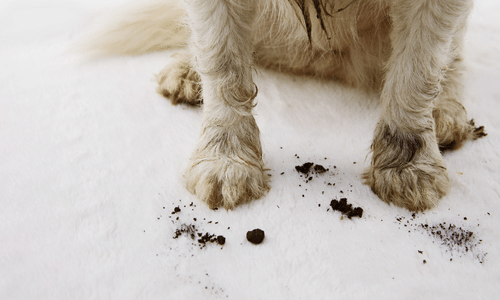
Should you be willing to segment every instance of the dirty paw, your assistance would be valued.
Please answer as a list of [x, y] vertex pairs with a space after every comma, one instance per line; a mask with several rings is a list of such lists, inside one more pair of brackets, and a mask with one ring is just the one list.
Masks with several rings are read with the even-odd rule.
[[365, 183], [370, 186], [372, 190], [379, 198], [385, 202], [394, 204], [412, 211], [423, 211], [435, 207], [440, 199], [446, 194], [449, 189], [449, 181], [446, 168], [440, 165], [432, 165], [420, 164], [418, 165], [409, 165], [403, 168], [391, 168], [387, 169], [370, 167], [364, 174]]
[[188, 191], [195, 195], [200, 199], [208, 204], [211, 209], [218, 207], [222, 207], [226, 209], [232, 209], [239, 205], [262, 197], [269, 189], [267, 176], [261, 166], [248, 164], [243, 162], [238, 162], [228, 158], [207, 158], [196, 159], [188, 169], [185, 175], [186, 185]]
[[404, 131], [396, 127], [378, 123], [372, 147], [372, 160], [371, 165], [363, 175], [365, 182], [380, 199], [388, 203], [392, 203], [398, 206], [406, 208], [411, 211], [422, 211], [434, 207], [447, 192], [450, 186], [447, 172], [438, 149], [434, 132], [428, 131], [420, 133]]
[[201, 90], [201, 80], [198, 74], [191, 66], [189, 59], [189, 55], [186, 53], [178, 53], [173, 56], [173, 61], [168, 65], [156, 77], [158, 83], [157, 92], [170, 100], [174, 105], [182, 103], [192, 105], [199, 105], [202, 103]]

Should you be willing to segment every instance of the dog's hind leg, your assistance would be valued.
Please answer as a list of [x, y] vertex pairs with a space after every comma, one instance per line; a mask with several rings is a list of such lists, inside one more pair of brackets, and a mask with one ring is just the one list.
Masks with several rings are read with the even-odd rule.
[[241, 203], [263, 196], [269, 188], [264, 168], [258, 127], [252, 114], [253, 101], [257, 93], [256, 87], [252, 80], [253, 64], [251, 31], [255, 15], [255, 5], [253, 1], [241, 0], [187, 0], [188, 20], [191, 31], [191, 49], [194, 56], [194, 68], [200, 76], [202, 85], [203, 109], [203, 116], [201, 133], [185, 175], [187, 189], [204, 201], [212, 208], [219, 207], [230, 209]]
[[436, 135], [438, 144], [441, 151], [450, 150], [455, 150], [460, 148], [466, 140], [474, 140], [486, 135], [483, 126], [476, 127], [474, 121], [467, 118], [467, 113], [464, 107], [461, 103], [463, 95], [462, 76], [463, 64], [459, 53], [454, 61], [450, 65], [442, 83], [443, 91], [438, 97], [435, 102], [435, 106], [433, 110], [433, 115], [435, 122]]
[[173, 55], [170, 63], [162, 69], [157, 77], [158, 86], [157, 89], [158, 93], [171, 100], [172, 104], [177, 105], [175, 104], [201, 105], [202, 101], [201, 90], [201, 80], [199, 75], [193, 68], [190, 53], [186, 50]]
[[453, 37], [463, 26], [471, 7], [471, 1], [437, 0], [416, 1], [394, 0], [390, 9], [393, 29], [391, 33], [392, 53], [388, 61], [386, 78], [381, 95], [383, 114], [376, 128], [372, 146], [372, 157], [371, 166], [364, 175], [366, 182], [377, 195], [383, 200], [413, 211], [418, 211], [432, 208], [449, 189], [449, 179], [438, 146], [433, 115], [434, 102], [441, 92], [445, 71], [453, 59], [450, 55]]

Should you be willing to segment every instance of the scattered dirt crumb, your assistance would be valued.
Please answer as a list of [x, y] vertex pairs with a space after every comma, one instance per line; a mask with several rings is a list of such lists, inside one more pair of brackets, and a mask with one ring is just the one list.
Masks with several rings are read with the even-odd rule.
[[[445, 251], [451, 255], [470, 256], [476, 259], [481, 263], [483, 263], [484, 259], [488, 253], [480, 251], [479, 246], [481, 244], [482, 240], [476, 237], [472, 231], [463, 228], [446, 222], [439, 223], [435, 225], [430, 225], [426, 223], [414, 223], [409, 221], [416, 221], [415, 215], [412, 215], [412, 219], [408, 220], [404, 223], [405, 217], [396, 217], [397, 222], [407, 228], [412, 227], [414, 231], [419, 231], [423, 233], [426, 233], [440, 243], [441, 247], [444, 247]], [[418, 250], [421, 255], [423, 251]], [[451, 257], [449, 261], [454, 261]]]
[[195, 240], [196, 236], [200, 237], [197, 240], [201, 248], [205, 247], [207, 243], [216, 243], [220, 245], [224, 245], [226, 240], [224, 236], [220, 235], [218, 236], [211, 234], [207, 232], [203, 234], [199, 232], [195, 225], [191, 224], [183, 224], [175, 231], [174, 240], [181, 236], [185, 235], [189, 237], [193, 240]]
[[208, 232], [203, 235], [202, 234], [200, 239], [198, 239], [198, 243], [204, 245], [210, 242], [210, 243], [214, 243], [216, 242], [221, 245], [225, 244], [225, 237], [221, 236], [216, 236], [213, 234], [209, 234]]
[[[442, 245], [446, 247], [449, 251], [462, 252], [466, 253], [475, 249], [481, 242], [481, 240], [477, 241], [475, 237], [473, 232], [462, 228], [457, 226], [453, 224], [449, 224], [446, 227], [446, 223], [441, 223], [436, 225], [430, 226], [427, 224], [420, 224], [419, 227], [423, 229], [429, 233], [433, 237], [440, 240]], [[477, 257], [481, 263], [483, 258]]]
[[173, 238], [176, 239], [182, 235], [185, 234], [193, 239], [195, 238], [195, 234], [197, 231], [194, 225], [190, 224], [182, 224], [180, 228], [176, 229], [175, 234]]

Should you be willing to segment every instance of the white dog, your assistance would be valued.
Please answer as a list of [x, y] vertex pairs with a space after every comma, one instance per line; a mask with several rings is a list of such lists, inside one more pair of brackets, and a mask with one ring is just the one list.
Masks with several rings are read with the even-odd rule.
[[187, 189], [212, 207], [233, 208], [239, 204], [262, 196], [270, 189], [264, 169], [258, 128], [252, 113], [253, 103], [258, 91], [252, 77], [255, 64], [285, 72], [307, 74], [335, 79], [350, 85], [370, 87], [379, 91], [384, 111], [376, 127], [372, 145], [371, 165], [364, 174], [365, 183], [383, 200], [416, 211], [430, 209], [449, 189], [449, 178], [439, 150], [459, 148], [465, 140], [486, 136], [483, 127], [476, 128], [473, 122], [468, 120], [463, 106], [461, 81], [463, 37], [473, 0], [189, 0], [180, 3], [169, 1], [156, 2], [119, 14], [119, 18], [106, 26], [83, 50], [96, 54], [135, 54], [186, 45], [185, 49], [176, 54], [174, 62], [163, 69], [158, 77], [158, 91], [174, 103], [203, 104], [203, 118], [201, 134], [185, 175]]

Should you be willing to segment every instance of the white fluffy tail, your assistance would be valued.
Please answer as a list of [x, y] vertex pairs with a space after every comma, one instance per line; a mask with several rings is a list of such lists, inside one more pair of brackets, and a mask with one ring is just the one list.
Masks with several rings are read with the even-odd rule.
[[186, 14], [181, 0], [151, 0], [144, 3], [132, 5], [124, 9], [106, 15], [96, 21], [94, 26], [78, 41], [73, 45], [72, 50], [92, 57], [110, 55], [135, 55], [174, 48], [186, 45], [188, 34], [187, 26], [183, 23]]

